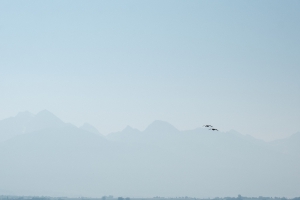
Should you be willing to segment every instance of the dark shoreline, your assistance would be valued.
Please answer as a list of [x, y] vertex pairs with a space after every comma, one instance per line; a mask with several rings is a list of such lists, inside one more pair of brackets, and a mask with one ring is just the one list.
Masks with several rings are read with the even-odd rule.
[[84, 200], [135, 200], [180, 200], [178, 199], [187, 200], [300, 200], [300, 197], [289, 198], [283, 197], [264, 197], [260, 196], [258, 197], [246, 197], [239, 195], [236, 197], [220, 197], [210, 198], [206, 198], [186, 197], [188, 196], [182, 197], [162, 197], [142, 198], [138, 198], [122, 197], [104, 196], [99, 198], [87, 197], [61, 197], [41, 196], [28, 196], [8, 195], [0, 195], [0, 200]]

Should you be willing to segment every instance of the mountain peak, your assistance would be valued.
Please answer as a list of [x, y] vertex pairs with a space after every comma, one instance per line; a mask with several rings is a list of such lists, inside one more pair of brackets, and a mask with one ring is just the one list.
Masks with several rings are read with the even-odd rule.
[[30, 112], [28, 111], [22, 111], [24, 112], [20, 112], [15, 116], [17, 117], [26, 118], [35, 116]]
[[92, 133], [99, 134], [101, 133], [95, 128], [95, 127], [88, 123], [84, 123], [80, 128], [81, 129]]
[[39, 112], [35, 115], [35, 119], [39, 121], [46, 121], [50, 122], [57, 123], [61, 124], [64, 123], [64, 122], [52, 113], [50, 111], [46, 110], [43, 110]]
[[54, 114], [49, 111], [45, 109], [41, 111], [36, 114], [36, 116], [55, 116], [56, 117]]
[[125, 132], [123, 131], [127, 132], [125, 131], [130, 131], [134, 130], [131, 126], [128, 125], [121, 131]]
[[227, 133], [237, 136], [240, 136], [242, 134], [237, 131], [232, 129], [226, 132]]
[[293, 140], [300, 140], [300, 131], [298, 132], [297, 132], [291, 135], [288, 139]]
[[158, 133], [165, 132], [176, 132], [178, 131], [174, 126], [169, 123], [165, 121], [157, 120], [156, 120], [153, 122], [146, 128], [144, 132], [160, 132]]
[[26, 131], [26, 132], [30, 132], [38, 130], [40, 130], [48, 128], [55, 128], [65, 126], [66, 124], [52, 113], [47, 110], [43, 110], [36, 114], [27, 126]]

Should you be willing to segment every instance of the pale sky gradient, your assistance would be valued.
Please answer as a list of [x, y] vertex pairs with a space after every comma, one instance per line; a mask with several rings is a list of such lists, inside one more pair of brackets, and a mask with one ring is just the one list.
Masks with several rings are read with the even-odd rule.
[[267, 140], [287, 137], [300, 130], [300, 1], [173, 1], [36, 1], [7, 1], [0, 1], [0, 119], [15, 116], [18, 112], [28, 110], [34, 114], [46, 108], [63, 120], [79, 126], [86, 122], [91, 123], [103, 134], [121, 130], [128, 125], [142, 130], [154, 120], [166, 120], [181, 130], [193, 129], [204, 124], [214, 124], [220, 131], [236, 130], [241, 133]]

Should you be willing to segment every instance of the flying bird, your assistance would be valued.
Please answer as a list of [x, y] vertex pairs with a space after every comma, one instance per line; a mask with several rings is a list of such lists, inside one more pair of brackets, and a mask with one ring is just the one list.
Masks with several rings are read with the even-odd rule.
[[217, 131], [218, 131], [218, 129], [214, 128], [212, 128], [208, 130]]
[[214, 127], [211, 125], [203, 125], [203, 127]]

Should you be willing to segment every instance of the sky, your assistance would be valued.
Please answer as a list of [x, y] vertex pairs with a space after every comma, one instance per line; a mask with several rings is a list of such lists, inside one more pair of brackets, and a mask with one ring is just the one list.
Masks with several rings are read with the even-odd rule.
[[275, 0], [257, 1], [97, 1], [78, 1], [74, 0], [58, 1], [13, 1], [5, 0], [0, 2], [0, 120], [16, 115], [19, 111], [29, 111], [35, 114], [42, 110], [47, 109], [66, 122], [79, 126], [86, 122], [92, 124], [103, 134], [122, 130], [128, 125], [143, 131], [153, 120], [165, 120], [180, 130], [194, 129], [205, 124], [212, 124], [221, 131], [228, 131], [232, 129], [244, 134], [268, 141], [287, 137], [300, 131], [300, 11], [300, 1], [279, 1]]

